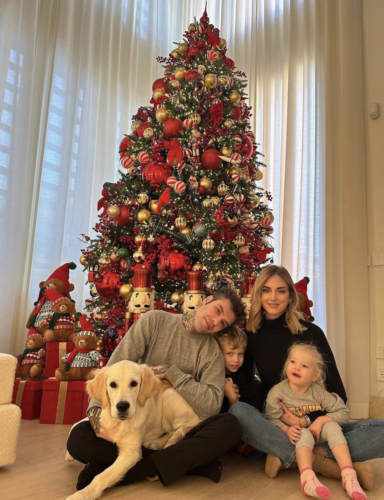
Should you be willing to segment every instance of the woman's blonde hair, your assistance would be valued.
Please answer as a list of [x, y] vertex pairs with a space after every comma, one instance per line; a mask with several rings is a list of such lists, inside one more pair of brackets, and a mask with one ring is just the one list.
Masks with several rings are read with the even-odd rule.
[[325, 390], [326, 366], [323, 357], [316, 346], [312, 344], [306, 343], [293, 343], [287, 352], [287, 357], [283, 369], [282, 375], [282, 379], [287, 379], [287, 369], [292, 352], [296, 349], [308, 350], [311, 354], [313, 361], [315, 365], [315, 370], [317, 378], [316, 382]]
[[292, 279], [288, 271], [282, 266], [270, 265], [262, 270], [258, 276], [252, 291], [251, 298], [251, 303], [248, 322], [246, 326], [248, 330], [254, 333], [261, 327], [264, 311], [261, 302], [261, 298], [262, 290], [267, 280], [273, 276], [276, 275], [280, 276], [286, 283], [289, 291], [290, 300], [286, 312], [286, 322], [288, 327], [292, 334], [301, 334], [306, 328], [300, 324], [299, 320], [302, 319], [302, 314], [298, 311], [299, 305], [299, 299]]

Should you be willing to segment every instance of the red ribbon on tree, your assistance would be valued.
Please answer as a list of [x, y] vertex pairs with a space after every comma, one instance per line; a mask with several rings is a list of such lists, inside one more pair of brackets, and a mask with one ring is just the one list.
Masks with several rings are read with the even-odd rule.
[[168, 162], [171, 166], [176, 156], [178, 163], [182, 161], [183, 155], [183, 151], [182, 151], [180, 142], [176, 139], [174, 139], [171, 141], [164, 140], [164, 145], [166, 149], [170, 149], [167, 155]]
[[170, 189], [169, 187], [165, 189], [165, 191], [160, 195], [158, 205], [156, 211], [157, 215], [161, 211], [163, 204], [167, 204], [168, 205], [170, 201]]
[[101, 215], [104, 215], [107, 209], [107, 197], [109, 193], [109, 192], [107, 189], [103, 188], [102, 193], [101, 193], [103, 197], [99, 200], [97, 206], [97, 210], [99, 210], [102, 208], [104, 208], [103, 214]]
[[220, 37], [216, 35], [212, 35], [214, 34], [207, 28], [204, 30], [204, 34], [207, 36], [209, 44], [215, 48], [219, 45], [220, 41]]
[[223, 104], [221, 101], [216, 104], [214, 104], [210, 107], [210, 111], [211, 117], [214, 122], [215, 123], [219, 123], [223, 118], [223, 113], [222, 115], [223, 108]]

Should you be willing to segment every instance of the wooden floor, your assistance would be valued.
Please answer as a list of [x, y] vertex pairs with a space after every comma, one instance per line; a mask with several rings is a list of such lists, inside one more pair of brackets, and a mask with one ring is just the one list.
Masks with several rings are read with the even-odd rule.
[[[207, 479], [193, 476], [185, 476], [166, 488], [159, 482], [142, 481], [134, 485], [109, 489], [101, 498], [105, 499], [146, 500], [178, 500], [189, 499], [212, 500], [249, 500], [253, 499], [270, 500], [294, 500], [307, 498], [300, 492], [298, 470], [294, 469], [281, 472], [273, 481], [264, 474], [264, 460], [243, 457], [234, 451], [230, 451], [223, 457], [224, 469], [222, 480], [216, 484]], [[75, 462], [69, 463], [64, 461], [66, 439], [70, 426], [58, 425], [41, 425], [38, 420], [30, 421], [22, 420], [17, 461], [11, 466], [0, 468], [0, 499], [5, 500], [63, 500], [75, 491], [76, 479], [83, 465]], [[384, 500], [384, 459], [371, 461], [375, 471], [375, 484], [373, 490], [367, 494], [370, 500]], [[320, 480], [332, 490], [332, 500], [345, 500], [349, 498], [342, 488], [340, 481], [324, 478], [320, 476]]]

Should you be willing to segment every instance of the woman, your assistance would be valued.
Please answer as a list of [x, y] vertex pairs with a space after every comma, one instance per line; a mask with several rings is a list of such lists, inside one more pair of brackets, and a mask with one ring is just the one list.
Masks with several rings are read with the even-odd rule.
[[[260, 412], [263, 403], [270, 389], [279, 382], [289, 347], [296, 341], [315, 344], [325, 359], [327, 367], [327, 374], [325, 384], [328, 391], [337, 393], [346, 402], [346, 393], [331, 350], [324, 333], [319, 327], [301, 319], [301, 315], [298, 311], [298, 296], [291, 276], [284, 267], [272, 265], [264, 269], [259, 275], [252, 292], [250, 313], [247, 325], [248, 344], [244, 366], [248, 380], [252, 382], [255, 363], [261, 380], [258, 384], [253, 383], [253, 406], [240, 402], [231, 406], [229, 412], [237, 417], [243, 428], [243, 440], [259, 450], [267, 453], [266, 472], [270, 477], [275, 477], [279, 469], [290, 467], [295, 460], [295, 448], [285, 434], [265, 420]], [[365, 489], [371, 489], [373, 482], [373, 471], [370, 465], [357, 463], [371, 459], [384, 457], [384, 420], [365, 420], [358, 422], [348, 422], [342, 426], [360, 482]], [[327, 444], [315, 447], [314, 470], [328, 477], [340, 478], [340, 471]], [[282, 402], [284, 413], [281, 419], [286, 425], [299, 425], [304, 428], [309, 427], [323, 412], [314, 412], [307, 416], [299, 417], [289, 412]], [[311, 429], [316, 433], [316, 423]]]

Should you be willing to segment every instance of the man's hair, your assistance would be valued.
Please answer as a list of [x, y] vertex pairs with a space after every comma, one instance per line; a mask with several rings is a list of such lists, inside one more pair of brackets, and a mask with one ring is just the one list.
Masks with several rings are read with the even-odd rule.
[[233, 311], [235, 315], [235, 320], [234, 324], [238, 324], [243, 322], [246, 317], [246, 313], [245, 309], [246, 307], [245, 303], [243, 303], [241, 299], [233, 289], [229, 288], [222, 288], [213, 294], [213, 301], [221, 300], [226, 299], [230, 300]]
[[228, 342], [232, 349], [244, 348], [244, 351], [247, 346], [248, 341], [247, 336], [243, 330], [236, 325], [232, 325], [219, 332], [215, 336], [216, 340], [218, 341], [221, 347], [223, 342]]

